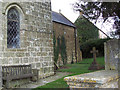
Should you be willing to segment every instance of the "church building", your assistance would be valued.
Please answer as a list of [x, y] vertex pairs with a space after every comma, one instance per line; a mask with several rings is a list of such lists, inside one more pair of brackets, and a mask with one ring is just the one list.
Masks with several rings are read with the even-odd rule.
[[[67, 59], [67, 63], [71, 63], [72, 61], [76, 62], [77, 56], [77, 47], [76, 42], [77, 44], [76, 39], [76, 28], [74, 24], [69, 20], [60, 12], [59, 13], [52, 11], [52, 16], [53, 26], [53, 30], [55, 35], [56, 41], [56, 46], [58, 46], [57, 43], [60, 38], [60, 41], [63, 36], [65, 39], [66, 51]], [[58, 62], [56, 63], [60, 64], [58, 63], [62, 63], [61, 49], [60, 51], [59, 49]], [[62, 49], [62, 47], [59, 48]], [[61, 41], [60, 44], [62, 43]]]
[[[54, 73], [53, 52], [53, 39], [52, 32], [51, 11], [51, 1], [49, 0], [39, 0], [39, 2], [23, 2], [23, 0], [15, 1], [17, 2], [10, 1], [6, 2], [6, 0], [2, 0], [0, 3], [0, 47], [0, 60], [1, 66], [11, 66], [27, 65], [31, 64], [32, 65], [32, 69], [37, 69], [38, 71], [39, 78], [41, 78], [55, 74]], [[1, 72], [3, 71], [0, 71], [0, 82], [2, 81], [1, 79], [2, 75]]]

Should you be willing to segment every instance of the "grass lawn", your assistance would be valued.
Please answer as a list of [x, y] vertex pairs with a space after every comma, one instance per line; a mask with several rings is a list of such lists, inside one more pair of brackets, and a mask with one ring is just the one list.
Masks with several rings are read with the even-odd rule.
[[[60, 69], [57, 71], [65, 72], [69, 72], [74, 73], [67, 76], [71, 76], [85, 73], [92, 72], [94, 71], [92, 70], [88, 70], [88, 68], [92, 62], [94, 60], [91, 58], [87, 58], [89, 59], [82, 59], [84, 60], [78, 63], [72, 64], [71, 64], [64, 65], [70, 68], [66, 69]], [[44, 88], [68, 88], [68, 86], [64, 80], [64, 76], [63, 78], [61, 78], [57, 80], [50, 83], [48, 83], [45, 85], [35, 88], [34, 90], [38, 90]], [[103, 65], [104, 65], [104, 57], [101, 57], [97, 58], [97, 60], [98, 64]]]

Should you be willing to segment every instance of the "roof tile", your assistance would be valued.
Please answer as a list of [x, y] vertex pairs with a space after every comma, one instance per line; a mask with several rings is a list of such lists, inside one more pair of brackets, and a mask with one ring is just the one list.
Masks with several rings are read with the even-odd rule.
[[52, 11], [52, 21], [56, 22], [70, 26], [75, 28], [75, 25], [70, 21], [63, 15], [60, 13], [59, 13]]

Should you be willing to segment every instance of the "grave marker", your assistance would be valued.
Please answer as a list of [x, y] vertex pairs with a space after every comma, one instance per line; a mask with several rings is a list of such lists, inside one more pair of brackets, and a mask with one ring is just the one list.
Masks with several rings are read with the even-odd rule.
[[92, 61], [96, 63], [96, 53], [98, 53], [98, 49], [97, 51], [95, 47], [92, 48], [94, 49], [90, 52], [93, 53], [93, 60], [95, 61]]
[[101, 69], [100, 65], [97, 63], [96, 58], [96, 53], [98, 53], [98, 49], [97, 51], [95, 47], [92, 48], [94, 49], [90, 52], [93, 53], [93, 61], [89, 68], [89, 70], [97, 70]]
[[[91, 88], [89, 89], [97, 90], [95, 89], [101, 90], [106, 89], [104, 90], [109, 89], [116, 90], [120, 90], [120, 71], [119, 73], [120, 67], [119, 68], [120, 64], [120, 50], [119, 52], [120, 46], [119, 48], [120, 44], [120, 41], [118, 40], [113, 39], [113, 40], [108, 41], [104, 44], [105, 48], [104, 51], [105, 49], [105, 66], [106, 64], [105, 70], [102, 70], [94, 72], [82, 74], [68, 77], [65, 77], [64, 80], [68, 82], [67, 83], [69, 86], [71, 90], [73, 90], [77, 88], [84, 89], [86, 89], [84, 90]], [[91, 52], [94, 53], [92, 52], [97, 50], [94, 47], [94, 50]], [[95, 57], [93, 62], [97, 62], [96, 61]], [[92, 56], [96, 57], [95, 55]], [[93, 63], [92, 64], [93, 66]]]

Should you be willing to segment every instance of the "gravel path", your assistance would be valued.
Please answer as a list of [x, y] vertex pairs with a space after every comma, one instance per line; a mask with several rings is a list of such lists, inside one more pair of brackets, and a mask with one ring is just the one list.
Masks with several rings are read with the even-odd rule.
[[[48, 83], [56, 80], [70, 74], [71, 73], [63, 72], [56, 72], [56, 74], [52, 76], [42, 79], [40, 79], [36, 82], [30, 82], [29, 84], [21, 85], [20, 88], [27, 88], [25, 89], [30, 90], [31, 87], [32, 88], [36, 88], [36, 87], [44, 85]], [[29, 89], [27, 89], [28, 87]]]

